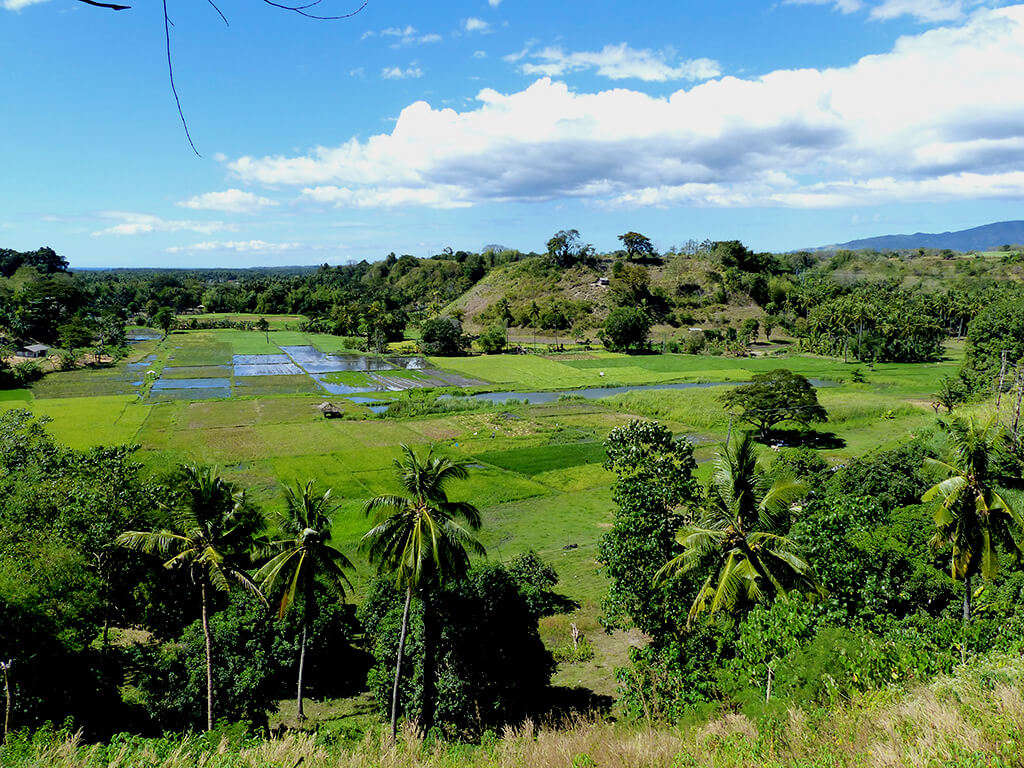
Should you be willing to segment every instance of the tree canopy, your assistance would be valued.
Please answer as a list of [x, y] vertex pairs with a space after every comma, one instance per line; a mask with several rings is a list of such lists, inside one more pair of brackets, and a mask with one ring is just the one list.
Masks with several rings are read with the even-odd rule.
[[761, 437], [766, 437], [772, 428], [784, 422], [794, 422], [805, 428], [815, 422], [828, 421], [828, 414], [818, 401], [816, 390], [808, 379], [787, 369], [777, 369], [770, 372], [753, 375], [751, 383], [738, 386], [723, 394], [720, 399], [728, 411], [740, 421], [754, 426]]

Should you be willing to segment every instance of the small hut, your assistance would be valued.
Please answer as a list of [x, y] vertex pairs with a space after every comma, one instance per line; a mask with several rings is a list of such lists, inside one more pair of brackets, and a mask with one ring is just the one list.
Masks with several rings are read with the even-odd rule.
[[50, 346], [43, 344], [32, 344], [26, 346], [20, 350], [18, 354], [23, 357], [30, 358], [42, 358], [46, 357], [50, 350]]
[[338, 418], [342, 416], [342, 410], [330, 402], [326, 401], [317, 406], [317, 409], [322, 412], [325, 418]]

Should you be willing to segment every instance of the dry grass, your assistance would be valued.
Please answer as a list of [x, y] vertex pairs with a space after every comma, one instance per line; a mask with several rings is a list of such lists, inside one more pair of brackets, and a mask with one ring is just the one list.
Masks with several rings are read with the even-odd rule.
[[241, 743], [193, 736], [179, 741], [134, 739], [113, 747], [84, 745], [78, 737], [16, 740], [0, 753], [0, 764], [16, 768], [291, 768], [301, 762], [304, 768], [675, 768], [690, 766], [749, 768], [768, 766], [796, 768], [889, 768], [917, 766], [1022, 766], [1024, 757], [1018, 747], [1024, 735], [1024, 661], [1018, 657], [996, 657], [903, 696], [878, 691], [835, 712], [814, 713], [792, 710], [759, 726], [745, 716], [731, 713], [692, 728], [631, 726], [603, 721], [580, 720], [558, 728], [539, 728], [530, 723], [484, 739], [480, 745], [421, 741], [409, 727], [392, 746], [379, 728], [356, 740], [339, 745], [309, 733], [291, 732], [273, 740], [250, 739]]

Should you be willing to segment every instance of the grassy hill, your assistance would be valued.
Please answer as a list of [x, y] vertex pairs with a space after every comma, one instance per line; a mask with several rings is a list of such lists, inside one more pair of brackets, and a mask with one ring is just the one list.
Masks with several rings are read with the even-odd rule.
[[[567, 316], [569, 329], [584, 334], [600, 327], [613, 303], [615, 258], [603, 257], [590, 264], [580, 264], [567, 269], [554, 267], [541, 255], [494, 268], [462, 295], [449, 304], [447, 311], [462, 311], [468, 331], [478, 331], [497, 319], [500, 302], [504, 299], [511, 314], [510, 327], [545, 329], [544, 312], [555, 307]], [[648, 272], [651, 292], [663, 295], [676, 310], [683, 309], [673, 320], [684, 323], [705, 322], [720, 315], [742, 317], [760, 313], [749, 296], [743, 293], [718, 292], [722, 281], [721, 267], [707, 257], [676, 255], [659, 262], [642, 265]]]

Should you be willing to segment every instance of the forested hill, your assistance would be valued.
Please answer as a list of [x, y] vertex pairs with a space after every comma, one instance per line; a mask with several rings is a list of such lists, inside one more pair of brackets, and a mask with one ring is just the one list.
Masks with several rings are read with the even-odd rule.
[[964, 230], [938, 233], [925, 233], [886, 235], [855, 240], [827, 247], [823, 250], [851, 249], [901, 250], [918, 248], [941, 249], [948, 249], [956, 251], [982, 251], [994, 249], [1002, 245], [1024, 243], [1024, 220], [993, 223]]

